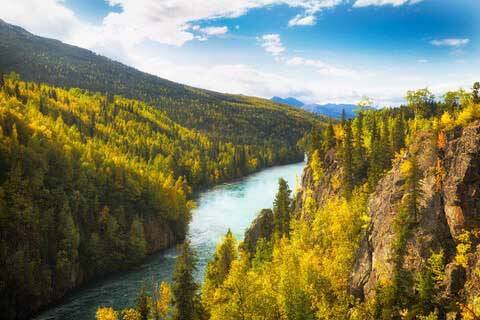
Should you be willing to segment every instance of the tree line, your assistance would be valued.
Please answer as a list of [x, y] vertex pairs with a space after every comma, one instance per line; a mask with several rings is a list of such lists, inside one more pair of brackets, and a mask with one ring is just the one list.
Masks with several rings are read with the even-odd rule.
[[[402, 262], [407, 249], [406, 244], [411, 232], [419, 218], [419, 203], [422, 197], [418, 152], [413, 146], [417, 135], [427, 133], [432, 136], [433, 150], [441, 150], [445, 143], [445, 133], [480, 119], [480, 84], [476, 82], [471, 92], [460, 90], [446, 93], [439, 102], [428, 89], [407, 92], [407, 104], [398, 108], [373, 110], [360, 107], [355, 118], [351, 120], [332, 121], [324, 130], [314, 130], [303, 140], [309, 155], [307, 164], [313, 184], [303, 186], [303, 213], [297, 212], [288, 185], [281, 179], [272, 210], [263, 210], [262, 214], [269, 219], [263, 230], [267, 233], [253, 243], [239, 243], [231, 233], [227, 232], [207, 267], [205, 278], [202, 285], [191, 285], [190, 281], [181, 282], [176, 270], [173, 285], [178, 289], [185, 288], [182, 293], [177, 292], [171, 300], [171, 313], [162, 319], [302, 319], [444, 319], [446, 311], [454, 311], [464, 319], [480, 318], [480, 296], [470, 302], [446, 301], [441, 292], [445, 275], [445, 257], [443, 251], [432, 251], [425, 264], [415, 271], [405, 269]], [[402, 195], [393, 227], [394, 241], [391, 254], [394, 269], [392, 281], [379, 283], [374, 298], [360, 300], [351, 295], [349, 283], [357, 249], [369, 223], [367, 201], [370, 194], [375, 191], [379, 181], [396, 161], [401, 161], [400, 173], [403, 178]], [[456, 250], [455, 263], [465, 266], [469, 263], [467, 254], [472, 246], [471, 234], [461, 234]], [[335, 191], [319, 205], [315, 196], [316, 184], [326, 179]], [[328, 172], [333, 156], [340, 170]], [[183, 255], [177, 262], [177, 267], [188, 261]], [[155, 319], [151, 310], [143, 319]], [[180, 310], [188, 310], [188, 316], [180, 316]], [[180, 270], [193, 270], [194, 263]], [[441, 180], [442, 171], [437, 168], [437, 174]], [[97, 314], [98, 320], [106, 319]]]
[[64, 89], [34, 82], [22, 82], [17, 74], [0, 75], [0, 200], [0, 307], [5, 318], [25, 318], [40, 307], [61, 297], [69, 290], [89, 279], [136, 264], [150, 252], [166, 247], [183, 239], [190, 219], [192, 192], [217, 183], [242, 176], [268, 166], [304, 158], [299, 149], [287, 150], [267, 141], [258, 142], [260, 138], [241, 144], [218, 140], [196, 130], [186, 128], [169, 118], [165, 112], [140, 101], [128, 99], [108, 93], [92, 93], [78, 88]]

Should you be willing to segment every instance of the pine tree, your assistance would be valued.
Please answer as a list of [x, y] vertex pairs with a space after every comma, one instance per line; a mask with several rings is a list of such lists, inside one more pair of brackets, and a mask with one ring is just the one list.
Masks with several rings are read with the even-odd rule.
[[213, 298], [216, 290], [224, 281], [228, 275], [233, 261], [237, 259], [238, 254], [237, 249], [237, 243], [235, 238], [229, 229], [223, 240], [217, 247], [212, 260], [210, 260], [207, 266], [204, 284], [202, 290], [202, 297], [203, 305], [208, 309], [213, 303]]
[[353, 151], [353, 140], [350, 120], [345, 126], [345, 131], [343, 144], [342, 157], [343, 176], [344, 184], [344, 191], [347, 198], [350, 197], [354, 187], [353, 166], [352, 149]]
[[386, 117], [383, 117], [383, 121], [380, 140], [380, 158], [382, 161], [382, 170], [384, 170], [390, 167], [391, 163], [392, 154], [391, 152], [392, 150], [390, 136], [388, 117], [384, 116]]
[[278, 184], [279, 186], [278, 191], [274, 200], [273, 208], [274, 218], [274, 223], [275, 233], [278, 237], [282, 237], [284, 235], [289, 235], [290, 217], [291, 197], [290, 199], [291, 191], [286, 180], [280, 177]]
[[196, 270], [196, 266], [197, 258], [196, 254], [191, 247], [190, 243], [187, 239], [181, 247], [180, 254], [177, 258], [173, 278], [174, 283], [173, 288], [173, 293], [175, 309], [174, 316], [174, 320], [190, 320], [194, 319], [195, 311], [195, 297], [198, 286], [194, 279], [193, 274]]
[[480, 82], [475, 82], [473, 86], [472, 99], [475, 104], [479, 104], [480, 102]]
[[146, 320], [148, 319], [149, 311], [149, 298], [146, 291], [145, 285], [142, 285], [136, 300], [136, 310], [140, 313], [141, 317], [142, 320]]
[[419, 202], [421, 195], [421, 191], [420, 180], [421, 176], [420, 171], [418, 165], [417, 158], [414, 153], [403, 168], [404, 173], [406, 177], [405, 187], [405, 191], [407, 195], [406, 202], [406, 209], [413, 218], [416, 222], [418, 218], [418, 210]]
[[79, 233], [72, 217], [70, 208], [66, 199], [65, 198], [63, 206], [58, 215], [58, 225], [57, 229], [58, 241], [58, 249], [56, 257], [56, 265], [55, 269], [56, 273], [57, 289], [61, 292], [66, 289], [66, 287], [70, 285], [69, 281], [71, 273], [78, 259], [78, 249], [80, 241]]
[[144, 229], [143, 224], [140, 218], [137, 215], [133, 220], [131, 226], [129, 236], [127, 257], [130, 262], [133, 263], [137, 262], [144, 258], [146, 254], [146, 242], [144, 234]]
[[405, 128], [404, 127], [404, 122], [403, 118], [401, 114], [399, 114], [395, 116], [393, 124], [392, 133], [392, 153], [396, 153], [397, 152], [402, 148], [403, 148], [405, 143], [404, 138], [405, 133], [404, 132]]
[[327, 151], [335, 146], [336, 143], [334, 130], [333, 125], [331, 121], [329, 121], [329, 123], [325, 131], [325, 138], [323, 142], [324, 146], [324, 152]]
[[363, 131], [364, 129], [363, 124], [364, 120], [364, 116], [363, 112], [359, 112], [357, 116], [353, 122], [353, 148], [352, 157], [353, 177], [355, 184], [362, 183], [367, 177], [366, 173], [367, 173], [366, 148], [365, 150], [364, 143]]
[[371, 148], [369, 160], [368, 183], [370, 191], [373, 191], [377, 183], [381, 176], [382, 170], [382, 154], [380, 136], [379, 131], [377, 125], [376, 119], [373, 119], [371, 130]]

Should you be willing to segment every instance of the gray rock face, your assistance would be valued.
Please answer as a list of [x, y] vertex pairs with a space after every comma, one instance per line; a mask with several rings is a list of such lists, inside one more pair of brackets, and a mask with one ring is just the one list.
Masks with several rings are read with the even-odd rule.
[[273, 213], [271, 209], [262, 209], [258, 215], [247, 230], [246, 230], [244, 239], [243, 246], [252, 256], [255, 252], [255, 247], [259, 239], [263, 238], [269, 240], [273, 234], [274, 228], [274, 222]]
[[[426, 264], [432, 252], [444, 251], [447, 264], [446, 271], [446, 295], [455, 295], [463, 293], [464, 297], [479, 291], [479, 276], [475, 270], [480, 263], [478, 248], [470, 256], [471, 266], [465, 270], [454, 263], [455, 250], [457, 243], [457, 236], [465, 230], [470, 231], [478, 230], [480, 218], [480, 123], [477, 122], [462, 130], [458, 130], [448, 134], [445, 146], [437, 147], [432, 136], [420, 136], [408, 151], [394, 163], [392, 170], [381, 179], [374, 193], [369, 197], [368, 210], [371, 220], [369, 227], [360, 245], [351, 275], [350, 285], [352, 294], [361, 299], [374, 295], [377, 284], [383, 280], [391, 280], [394, 272], [392, 257], [392, 248], [396, 239], [394, 225], [399, 209], [399, 204], [404, 194], [403, 188], [404, 182], [400, 167], [415, 149], [420, 167], [422, 197], [419, 207], [419, 214], [412, 228], [411, 234], [407, 241], [406, 253], [403, 259], [403, 267], [414, 272]], [[464, 290], [465, 286], [469, 286], [470, 290]]]

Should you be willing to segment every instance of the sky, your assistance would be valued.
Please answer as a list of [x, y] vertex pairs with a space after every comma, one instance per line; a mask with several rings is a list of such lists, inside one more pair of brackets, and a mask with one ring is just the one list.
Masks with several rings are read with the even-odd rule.
[[366, 95], [381, 106], [393, 106], [402, 103], [406, 91], [427, 87], [440, 97], [445, 91], [471, 87], [474, 81], [480, 81], [480, 0], [0, 0], [0, 19], [22, 27], [35, 34], [56, 39], [91, 50], [160, 77], [197, 87], [223, 92], [269, 98], [273, 96], [294, 97], [308, 103], [356, 103]]

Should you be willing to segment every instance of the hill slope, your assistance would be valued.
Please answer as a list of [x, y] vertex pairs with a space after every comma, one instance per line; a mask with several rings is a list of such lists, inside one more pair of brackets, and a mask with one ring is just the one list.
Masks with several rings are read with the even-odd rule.
[[194, 88], [169, 81], [140, 71], [81, 48], [65, 44], [59, 41], [36, 36], [19, 27], [0, 21], [0, 69], [4, 72], [16, 71], [23, 79], [65, 87], [77, 87], [99, 92], [108, 92], [147, 102], [165, 111], [171, 119], [188, 128], [193, 128], [206, 133], [213, 139], [238, 143], [257, 144], [271, 143], [276, 145], [279, 151], [283, 145], [293, 148], [306, 129], [311, 127], [313, 119], [307, 113], [297, 109], [274, 103], [268, 100], [223, 94]]
[[300, 190], [294, 199], [289, 199], [290, 191], [281, 182], [271, 211], [263, 210], [245, 235], [245, 244], [238, 249], [223, 240], [210, 263], [202, 293], [203, 305], [212, 319], [229, 319], [249, 315], [264, 319], [480, 319], [480, 93], [475, 89], [467, 95], [462, 91], [449, 93], [463, 99], [433, 102], [427, 97], [399, 108], [378, 110], [362, 110], [354, 119], [333, 125], [322, 132], [312, 132], [309, 141], [309, 155]]

